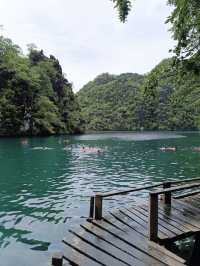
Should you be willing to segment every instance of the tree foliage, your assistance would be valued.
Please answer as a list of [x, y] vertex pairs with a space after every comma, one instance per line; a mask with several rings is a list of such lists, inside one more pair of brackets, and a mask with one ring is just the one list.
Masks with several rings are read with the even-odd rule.
[[[177, 44], [173, 51], [179, 60], [189, 59], [193, 59], [189, 63], [197, 68], [200, 69], [199, 61], [200, 57], [200, 0], [166, 0], [165, 2], [170, 5], [173, 6], [173, 10], [170, 16], [167, 18], [166, 23], [169, 23], [173, 34], [173, 38], [177, 41]], [[122, 22], [125, 22], [129, 13], [131, 9], [131, 0], [112, 0], [117, 8], [119, 13], [119, 17]]]
[[129, 0], [113, 0], [114, 4], [115, 4], [115, 8], [117, 8], [119, 15], [119, 19], [123, 22], [125, 22], [129, 13], [131, 9], [131, 1]]
[[43, 50], [39, 51], [32, 47], [29, 51], [29, 55], [27, 57], [23, 55], [21, 49], [17, 46], [9, 39], [3, 38], [1, 35], [0, 40], [0, 135], [6, 136], [19, 135], [43, 135], [67, 133], [73, 133], [82, 131], [82, 123], [79, 106], [72, 90], [72, 86], [64, 76], [58, 60], [53, 56], [48, 57], [44, 55]]
[[78, 94], [78, 98], [86, 121], [86, 129], [90, 131], [111, 130], [136, 130], [140, 129], [149, 130], [181, 130], [196, 129], [200, 128], [200, 77], [196, 75], [191, 71], [180, 80], [178, 70], [173, 68], [173, 59], [165, 59], [159, 64], [148, 74], [144, 76], [129, 73], [116, 76], [115, 75], [103, 74], [99, 76], [93, 81], [83, 87]]
[[128, 73], [117, 76], [104, 73], [96, 78], [95, 80], [90, 82], [83, 87], [78, 93], [78, 98], [86, 124], [86, 129], [90, 131], [105, 130], [135, 130], [138, 126], [138, 116], [137, 103], [139, 100], [138, 89], [141, 85], [144, 79], [142, 75]]

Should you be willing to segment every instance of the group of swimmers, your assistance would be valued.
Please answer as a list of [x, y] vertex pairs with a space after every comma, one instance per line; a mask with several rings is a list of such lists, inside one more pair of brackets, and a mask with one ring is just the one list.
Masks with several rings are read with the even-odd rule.
[[88, 147], [82, 146], [81, 149], [83, 152], [87, 152], [98, 153], [99, 154], [103, 152], [103, 150], [99, 148], [93, 147]]

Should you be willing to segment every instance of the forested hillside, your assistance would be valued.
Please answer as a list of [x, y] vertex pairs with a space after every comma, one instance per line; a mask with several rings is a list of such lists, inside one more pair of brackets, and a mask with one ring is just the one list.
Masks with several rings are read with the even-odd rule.
[[78, 98], [86, 124], [86, 129], [90, 131], [101, 130], [138, 130], [142, 129], [151, 130], [189, 130], [198, 129], [200, 125], [200, 77], [194, 73], [192, 69], [187, 69], [183, 75], [183, 69], [181, 69], [181, 75], [179, 75], [179, 69], [175, 67], [173, 59], [165, 59], [148, 74], [144, 76], [136, 74], [123, 74], [118, 76], [107, 74], [103, 74], [97, 77], [94, 81], [90, 82], [81, 89], [78, 94]]
[[68, 133], [78, 133], [83, 130], [80, 109], [76, 98], [72, 90], [72, 86], [65, 77], [58, 60], [53, 56], [48, 57], [44, 55], [43, 50], [39, 51], [33, 47], [29, 47], [29, 52], [28, 56], [24, 56], [20, 48], [9, 39], [5, 39], [1, 35], [0, 40], [0, 136], [33, 135], [46, 135]]
[[137, 129], [138, 122], [138, 103], [140, 95], [138, 93], [141, 86], [145, 78], [141, 75], [128, 73], [119, 75], [119, 76], [106, 73], [99, 76], [93, 81], [90, 82], [81, 89], [78, 94], [78, 98], [86, 124], [86, 130], [90, 130], [94, 131], [99, 130], [133, 130]]

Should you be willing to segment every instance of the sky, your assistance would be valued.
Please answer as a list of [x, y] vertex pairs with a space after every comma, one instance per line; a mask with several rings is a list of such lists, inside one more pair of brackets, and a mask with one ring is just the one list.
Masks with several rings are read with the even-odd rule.
[[109, 0], [20, 0], [0, 0], [0, 22], [3, 26], [3, 30], [1, 34], [12, 39], [14, 43], [18, 44], [26, 54], [27, 44], [34, 43], [39, 49], [43, 49], [46, 55], [52, 54], [58, 58], [69, 81], [73, 83], [73, 87], [74, 91], [78, 91], [81, 87], [101, 73], [108, 72], [112, 74], [117, 74], [129, 72], [138, 73], [142, 74], [148, 72], [163, 59], [170, 56], [169, 49], [173, 48], [174, 44], [169, 31], [169, 26], [164, 23], [171, 10], [164, 0], [134, 0], [133, 9], [125, 24], [119, 22], [117, 11], [113, 9], [113, 3]]

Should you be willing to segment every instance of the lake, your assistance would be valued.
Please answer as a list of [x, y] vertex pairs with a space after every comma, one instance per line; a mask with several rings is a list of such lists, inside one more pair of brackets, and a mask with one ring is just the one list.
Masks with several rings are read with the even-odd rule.
[[[49, 254], [48, 248], [51, 243], [56, 246], [63, 237], [66, 229], [77, 224], [88, 216], [89, 206], [89, 198], [95, 191], [102, 192], [122, 189], [141, 184], [150, 184], [168, 179], [175, 179], [190, 178], [200, 176], [200, 152], [195, 152], [191, 149], [200, 145], [200, 134], [196, 132], [143, 132], [139, 133], [117, 132], [111, 133], [89, 134], [71, 137], [23, 138], [0, 139], [0, 162], [1, 166], [0, 181], [0, 259], [4, 266], [40, 266], [48, 265]], [[130, 195], [118, 197], [105, 201], [105, 208], [114, 207], [134, 199]], [[165, 146], [177, 146], [177, 152], [162, 152], [159, 148]], [[99, 154], [92, 150], [83, 151], [82, 146], [100, 148], [104, 151]], [[137, 193], [138, 199], [146, 195]]]

